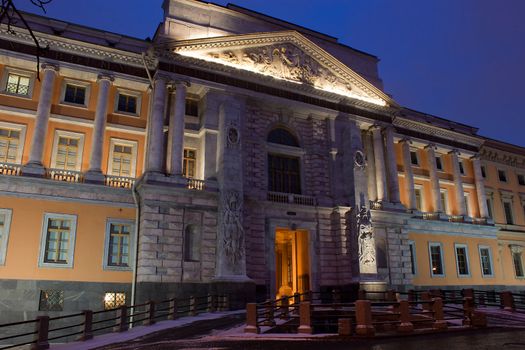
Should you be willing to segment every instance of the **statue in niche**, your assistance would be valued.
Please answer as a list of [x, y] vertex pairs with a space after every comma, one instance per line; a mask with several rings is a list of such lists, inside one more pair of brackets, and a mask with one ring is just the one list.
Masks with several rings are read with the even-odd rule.
[[224, 233], [223, 238], [223, 244], [226, 257], [227, 257], [232, 264], [236, 264], [243, 258], [244, 252], [244, 234], [241, 221], [242, 211], [242, 205], [239, 192], [232, 190], [225, 193], [223, 200], [223, 206], [222, 210], [223, 220], [222, 224]]
[[368, 265], [374, 263], [376, 259], [376, 255], [372, 224], [370, 210], [365, 207], [366, 206], [361, 206], [360, 210], [356, 217], [357, 217], [357, 224], [359, 243], [359, 260], [362, 265]]

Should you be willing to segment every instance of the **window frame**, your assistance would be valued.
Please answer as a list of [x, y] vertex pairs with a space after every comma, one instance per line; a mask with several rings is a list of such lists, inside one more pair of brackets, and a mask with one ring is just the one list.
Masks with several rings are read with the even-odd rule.
[[[440, 188], [440, 199], [442, 207], [443, 213], [447, 215], [449, 215], [449, 203], [448, 190], [443, 188]], [[443, 199], [442, 196], [444, 196], [444, 201], [441, 199]]]
[[[35, 76], [36, 76], [34, 72], [24, 70], [10, 67], [5, 67], [3, 72], [2, 79], [0, 83], [1, 88], [0, 93], [7, 95], [19, 97], [24, 98], [32, 99], [33, 95]], [[28, 94], [20, 94], [8, 92], [7, 89], [8, 78], [10, 74], [15, 74], [29, 78]]]
[[[40, 251], [39, 255], [38, 266], [42, 268], [73, 268], [74, 264], [74, 254], [76, 237], [77, 219], [77, 215], [70, 214], [50, 213], [44, 213], [40, 242]], [[61, 219], [68, 219], [72, 221], [71, 230], [69, 234], [70, 235], [68, 251], [68, 261], [64, 264], [45, 262], [47, 235], [49, 219], [54, 219], [52, 218]]]
[[[415, 184], [414, 187], [414, 194], [416, 201], [416, 210], [420, 212], [424, 212], [424, 207], [425, 209], [424, 203], [425, 205], [423, 191], [423, 186], [418, 184]], [[420, 200], [418, 202], [418, 197], [417, 193], [419, 192], [419, 198]], [[418, 207], [418, 203], [420, 207], [419, 209]]]
[[460, 175], [465, 176], [466, 176], [466, 172], [464, 160], [463, 159], [459, 159], [458, 162], [459, 167]]
[[7, 249], [9, 240], [11, 220], [12, 220], [12, 209], [11, 209], [4, 208], [0, 209], [0, 214], [1, 214], [5, 215], [4, 228], [4, 233], [3, 231], [2, 236], [0, 239], [0, 266], [4, 266], [6, 261]]
[[471, 203], [471, 196], [470, 192], [464, 192], [464, 199], [466, 212], [466, 216], [469, 217], [473, 217], [472, 212], [473, 209]]
[[[519, 186], [525, 186], [525, 175], [520, 173], [518, 173], [516, 177], [517, 178], [517, 182]], [[520, 177], [523, 181], [520, 182]]]
[[[198, 178], [198, 151], [196, 148], [190, 147], [184, 147], [183, 150], [183, 176], [187, 178], [191, 178], [194, 179]], [[193, 160], [193, 174], [195, 175], [191, 176], [191, 177], [184, 173], [185, 168], [187, 171], [186, 161]], [[193, 151], [195, 156], [192, 160], [192, 158], [186, 158], [186, 151]]]
[[[515, 216], [513, 210], [513, 203], [512, 199], [502, 199], [503, 213], [504, 213], [505, 223], [507, 225], [515, 225]], [[509, 204], [510, 213], [511, 219], [509, 224], [509, 221], [507, 215], [506, 209], [505, 208], [505, 204]]]
[[[133, 140], [128, 140], [117, 138], [110, 137], [110, 146], [108, 154], [108, 165], [107, 169], [106, 174], [110, 176], [116, 176], [126, 178], [135, 179], [137, 176], [136, 170], [137, 156], [138, 142]], [[132, 159], [130, 166], [130, 175], [134, 175], [129, 177], [120, 175], [116, 175], [112, 173], [113, 167], [113, 161], [114, 147], [117, 145], [125, 146], [127, 147], [131, 147], [132, 151], [131, 155]]]
[[[523, 262], [523, 248], [520, 246], [514, 245], [510, 245], [511, 258], [514, 271], [514, 275], [516, 279], [525, 279], [525, 272]], [[520, 268], [521, 268], [522, 275], [520, 276], [517, 275], [516, 267], [514, 257], [515, 254], [519, 255]]]
[[[469, 253], [468, 246], [467, 244], [459, 243], [455, 243], [454, 245], [454, 249], [456, 264], [456, 268], [457, 276], [460, 278], [466, 278], [471, 277], [471, 270], [470, 266]], [[459, 265], [458, 254], [458, 248], [461, 249], [465, 249], [466, 266], [467, 272], [466, 274], [462, 274], [460, 271]]]
[[[62, 83], [61, 89], [60, 100], [60, 104], [77, 107], [87, 108], [89, 103], [91, 91], [91, 83], [87, 82], [69, 79], [65, 78]], [[65, 101], [65, 98], [67, 85], [70, 85], [84, 88], [85, 92], [84, 103], [80, 104], [72, 102]]]
[[[19, 146], [17, 150], [16, 162], [14, 164], [21, 164], [22, 162], [23, 152], [25, 144], [27, 125], [23, 124], [19, 124], [1, 121], [0, 122], [0, 128], [5, 129], [16, 131], [18, 131], [20, 134], [19, 142]], [[14, 163], [6, 163], [8, 164], [12, 164]]]
[[[410, 148], [409, 153], [410, 151], [410, 162], [411, 166], [420, 167], [421, 165], [421, 163], [419, 155], [418, 149], [414, 148]], [[413, 163], [413, 160], [412, 155], [415, 154], [415, 158], [417, 163]]]
[[[84, 134], [82, 133], [68, 131], [57, 129], [55, 129], [53, 144], [51, 156], [50, 169], [57, 169], [56, 163], [57, 159], [58, 146], [59, 138], [62, 137], [67, 138], [78, 139], [78, 149], [76, 166], [74, 171], [80, 172], [82, 170], [82, 166], [84, 143]], [[67, 171], [72, 171], [70, 170], [64, 170]], [[58, 170], [63, 170], [62, 168]]]
[[[435, 162], [437, 171], [443, 172], [445, 171], [444, 166], [443, 160], [441, 155], [440, 154], [436, 154], [438, 155], [435, 155]], [[440, 166], [437, 165], [440, 164]], [[438, 161], [439, 159], [439, 163]]]
[[411, 257], [411, 263], [412, 267], [411, 272], [413, 276], [416, 276], [418, 272], [417, 265], [417, 261], [416, 244], [414, 240], [410, 240], [408, 241], [409, 251], [411, 254], [410, 259]]
[[[446, 273], [444, 261], [443, 250], [443, 244], [439, 242], [428, 242], [428, 246], [430, 274], [432, 278], [437, 277], [437, 278], [441, 278], [446, 277]], [[442, 272], [441, 274], [437, 274], [433, 272], [432, 257], [432, 253], [431, 248], [433, 247], [439, 247], [440, 251], [440, 260], [441, 264]]]
[[[120, 219], [108, 218], [106, 221], [105, 236], [104, 243], [103, 266], [103, 270], [126, 271], [132, 271], [135, 261], [135, 222], [132, 220]], [[111, 224], [115, 224], [130, 225], [129, 245], [128, 243], [129, 252], [128, 257], [129, 262], [128, 266], [123, 266], [109, 265], [108, 260], [109, 262], [110, 236], [110, 228]]]
[[481, 165], [480, 167], [481, 171], [481, 174], [483, 179], [487, 179], [488, 177], [487, 169], [485, 165]]
[[[494, 267], [491, 247], [487, 245], [478, 245], [478, 250], [480, 261], [481, 274], [483, 278], [493, 278], [494, 276]], [[485, 274], [483, 270], [483, 263], [481, 251], [483, 249], [487, 249], [488, 253], [489, 262], [491, 271], [491, 274]]]
[[[497, 169], [498, 177], [499, 182], [508, 183], [508, 178], [505, 170]], [[501, 174], [503, 174], [504, 180], [501, 179]]]
[[494, 212], [494, 206], [493, 198], [487, 196], [486, 198], [486, 202], [488, 211], [488, 213], [487, 213], [490, 219], [494, 220], [493, 212]]
[[[142, 101], [142, 93], [139, 91], [130, 90], [121, 88], [117, 88], [115, 95], [114, 102], [114, 113], [117, 114], [134, 117], [140, 117], [141, 113]], [[135, 113], [128, 112], [119, 110], [119, 99], [120, 95], [132, 96], [136, 98], [136, 109]]]

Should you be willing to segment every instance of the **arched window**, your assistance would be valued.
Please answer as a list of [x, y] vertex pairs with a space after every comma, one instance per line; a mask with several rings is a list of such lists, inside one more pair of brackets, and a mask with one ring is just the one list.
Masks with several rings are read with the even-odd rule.
[[200, 261], [200, 231], [198, 226], [194, 225], [187, 225], [185, 229], [184, 238], [184, 261]]
[[[300, 157], [292, 150], [291, 155], [289, 149], [281, 149], [277, 146], [275, 149], [271, 148], [268, 154], [268, 190], [272, 192], [288, 193], [301, 194]], [[299, 144], [296, 137], [286, 130], [282, 128], [276, 128], [270, 132], [267, 139], [268, 143], [295, 147], [299, 148]]]

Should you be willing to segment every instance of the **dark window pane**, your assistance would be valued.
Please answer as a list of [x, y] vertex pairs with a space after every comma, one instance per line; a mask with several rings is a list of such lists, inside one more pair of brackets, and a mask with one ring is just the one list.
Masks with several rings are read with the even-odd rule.
[[289, 157], [278, 155], [274, 155], [268, 154], [268, 175], [269, 191], [300, 194], [301, 193], [299, 159], [294, 157]]
[[269, 133], [267, 141], [273, 143], [279, 144], [296, 147], [299, 147], [299, 144], [296, 138], [290, 132], [286, 130], [281, 128], [278, 128], [273, 130]]

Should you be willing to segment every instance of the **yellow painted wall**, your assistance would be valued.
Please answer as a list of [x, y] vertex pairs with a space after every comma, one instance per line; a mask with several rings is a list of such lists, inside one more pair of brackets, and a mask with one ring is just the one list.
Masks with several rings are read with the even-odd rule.
[[[103, 270], [104, 244], [107, 218], [135, 220], [135, 209], [109, 206], [47, 200], [7, 197], [0, 197], [0, 208], [12, 209], [12, 217], [5, 265], [0, 267], [0, 279], [58, 280], [67, 281], [112, 282], [132, 282], [132, 271], [115, 271]], [[45, 213], [69, 214], [77, 216], [76, 237], [73, 268], [42, 268], [38, 266], [43, 223]]]

